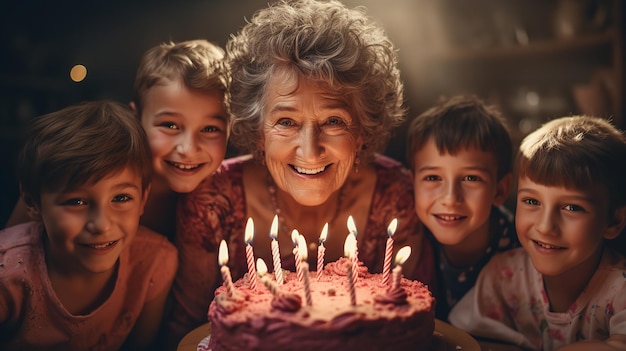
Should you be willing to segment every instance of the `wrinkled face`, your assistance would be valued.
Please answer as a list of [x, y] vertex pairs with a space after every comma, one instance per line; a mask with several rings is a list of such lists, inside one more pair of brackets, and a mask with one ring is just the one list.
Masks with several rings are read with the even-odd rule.
[[459, 150], [458, 154], [452, 155], [448, 153], [440, 154], [434, 141], [430, 139], [414, 156], [414, 191], [416, 211], [419, 218], [429, 229], [441, 244], [451, 246], [463, 244], [473, 248], [472, 243], [484, 243], [489, 234], [489, 218], [492, 205], [500, 205], [505, 201], [508, 194], [508, 186], [497, 180], [497, 163], [495, 155], [491, 152], [485, 152], [475, 148]]
[[56, 267], [61, 267], [67, 272], [85, 272], [100, 273], [113, 269], [122, 251], [130, 244], [136, 233], [143, 210], [148, 191], [142, 194], [141, 177], [128, 168], [119, 173], [114, 174], [91, 185], [84, 185], [61, 192], [42, 192], [41, 197], [41, 204], [37, 211], [46, 229], [49, 242], [47, 253], [48, 262]]
[[156, 85], [149, 90], [145, 98], [141, 119], [142, 124], [147, 134], [151, 148], [153, 160], [154, 182], [166, 182], [170, 189], [179, 193], [191, 192], [206, 178], [214, 173], [224, 158], [227, 145], [227, 115], [223, 103], [223, 97], [220, 92], [206, 93], [188, 89], [184, 84], [174, 82], [164, 85]]
[[608, 220], [609, 202], [607, 191], [599, 186], [586, 189], [572, 189], [538, 184], [525, 177], [519, 179], [517, 196], [516, 227], [519, 240], [529, 255], [538, 271], [546, 276], [557, 276], [569, 272], [594, 270], [598, 258], [601, 253], [606, 230], [609, 226]]
[[291, 195], [298, 203], [308, 206], [319, 205], [326, 201], [331, 194], [342, 186], [353, 168], [357, 151], [360, 145], [354, 131], [357, 125], [356, 117], [352, 115], [344, 102], [326, 93], [318, 87], [301, 78], [298, 87], [284, 75], [278, 74], [268, 86], [267, 103], [264, 111], [263, 124], [263, 148], [265, 152], [265, 162], [277, 186]]

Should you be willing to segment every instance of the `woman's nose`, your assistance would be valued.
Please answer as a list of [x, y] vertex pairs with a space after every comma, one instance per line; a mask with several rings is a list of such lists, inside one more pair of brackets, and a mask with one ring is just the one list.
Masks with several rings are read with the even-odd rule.
[[321, 134], [319, 130], [316, 126], [306, 125], [301, 129], [300, 134], [300, 139], [298, 148], [301, 157], [305, 160], [310, 160], [315, 161], [321, 155], [323, 148], [321, 141]]

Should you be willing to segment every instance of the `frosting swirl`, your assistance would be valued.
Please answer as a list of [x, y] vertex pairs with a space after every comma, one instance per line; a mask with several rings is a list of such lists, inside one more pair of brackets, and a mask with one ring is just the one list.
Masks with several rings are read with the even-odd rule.
[[400, 305], [407, 304], [407, 294], [403, 287], [399, 287], [395, 288], [391, 288], [386, 291], [386, 293], [375, 296], [375, 301], [379, 303], [386, 304]]
[[285, 293], [278, 296], [274, 297], [271, 303], [272, 308], [278, 310], [285, 312], [296, 312], [301, 308], [302, 304], [302, 300], [300, 295], [288, 293]]

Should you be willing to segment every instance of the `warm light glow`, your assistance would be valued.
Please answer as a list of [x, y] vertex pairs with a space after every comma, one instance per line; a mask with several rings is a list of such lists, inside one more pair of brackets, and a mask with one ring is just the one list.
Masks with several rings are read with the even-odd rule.
[[276, 239], [277, 238], [278, 226], [278, 217], [279, 216], [275, 215], [272, 222], [270, 232], [270, 236], [272, 239]]
[[409, 257], [411, 253], [411, 247], [407, 246], [404, 246], [404, 247], [400, 249], [396, 255], [395, 260], [396, 265], [402, 265]]
[[348, 258], [352, 258], [354, 254], [356, 247], [356, 237], [353, 235], [348, 235], [346, 238], [344, 245], [344, 256]]
[[298, 237], [300, 236], [299, 232], [295, 229], [293, 229], [291, 235], [291, 239], [293, 243], [294, 246], [297, 246], [298, 244]]
[[321, 245], [326, 241], [328, 233], [328, 228], [329, 224], [327, 223], [325, 223], [325, 224], [320, 235], [319, 240], [319, 244]]
[[251, 244], [254, 237], [254, 225], [253, 221], [251, 217], [249, 217], [246, 224], [244, 240], [246, 244]]
[[262, 258], [258, 258], [256, 264], [256, 268], [257, 272], [260, 276], [264, 276], [268, 271], [267, 266]]
[[80, 82], [85, 79], [87, 74], [87, 70], [85, 66], [83, 65], [78, 64], [73, 66], [70, 71], [70, 78], [75, 82]]
[[355, 235], [355, 236], [357, 235], [357, 231], [355, 223], [353, 217], [350, 215], [347, 220], [347, 226], [350, 233]]
[[229, 258], [227, 246], [225, 240], [221, 240], [219, 248], [218, 259], [220, 266], [224, 265], [228, 262]]
[[298, 255], [299, 259], [303, 261], [307, 260], [308, 256], [306, 240], [303, 235], [299, 235], [297, 239], [298, 247]]
[[389, 237], [393, 236], [397, 228], [397, 219], [395, 218], [389, 223], [387, 231], [388, 231], [388, 235]]

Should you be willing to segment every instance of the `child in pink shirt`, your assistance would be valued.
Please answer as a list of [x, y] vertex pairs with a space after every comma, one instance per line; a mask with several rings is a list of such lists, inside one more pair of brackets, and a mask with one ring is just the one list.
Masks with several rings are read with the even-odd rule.
[[166, 299], [177, 268], [177, 251], [164, 237], [138, 225], [149, 192], [152, 170], [149, 145], [144, 131], [128, 107], [106, 100], [75, 105], [35, 119], [18, 162], [19, 178], [22, 198], [31, 217], [38, 220], [13, 226], [0, 232], [0, 350], [117, 350], [124, 348], [133, 350], [150, 349], [161, 323]]
[[533, 350], [626, 350], [626, 259], [611, 248], [610, 240], [616, 238], [626, 225], [626, 184], [623, 178], [626, 173], [626, 138], [609, 121], [594, 117], [574, 116], [552, 120], [525, 138], [521, 145], [516, 162], [518, 181], [516, 219], [517, 235], [523, 247], [494, 256], [479, 275], [476, 285], [451, 311], [450, 320], [453, 324], [478, 336], [503, 340]]

